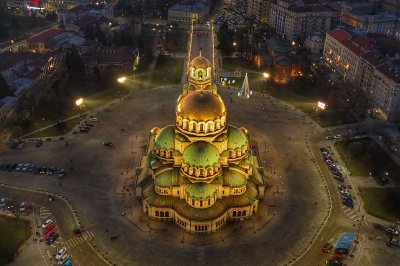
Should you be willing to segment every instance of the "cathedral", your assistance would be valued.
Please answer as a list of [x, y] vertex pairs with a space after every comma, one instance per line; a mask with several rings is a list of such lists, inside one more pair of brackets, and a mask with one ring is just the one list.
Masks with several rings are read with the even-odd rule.
[[228, 125], [226, 106], [218, 93], [216, 84], [212, 84], [212, 63], [200, 54], [189, 63], [188, 76], [188, 83], [184, 85], [183, 89], [176, 102], [176, 115], [175, 124], [161, 128], [155, 127], [150, 131], [146, 154], [141, 159], [140, 164], [137, 169], [136, 194], [143, 202], [143, 211], [152, 219], [171, 221], [189, 233], [210, 233], [221, 229], [227, 222], [248, 219], [257, 212], [259, 200], [263, 198], [265, 185], [263, 175], [263, 170], [256, 150], [250, 145], [249, 132], [243, 127]]

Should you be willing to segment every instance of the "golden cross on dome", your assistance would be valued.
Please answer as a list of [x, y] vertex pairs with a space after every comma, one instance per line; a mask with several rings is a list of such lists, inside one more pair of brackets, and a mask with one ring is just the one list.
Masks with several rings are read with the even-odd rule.
[[200, 48], [199, 53], [199, 57], [202, 57], [202, 48]]

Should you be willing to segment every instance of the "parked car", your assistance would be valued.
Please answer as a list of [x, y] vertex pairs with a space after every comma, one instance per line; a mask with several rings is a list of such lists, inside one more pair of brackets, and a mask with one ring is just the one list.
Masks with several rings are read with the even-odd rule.
[[64, 266], [72, 266], [72, 261], [70, 259], [66, 259], [68, 260], [64, 263]]
[[331, 136], [326, 136], [325, 138], [326, 140], [330, 140], [334, 139], [334, 136], [333, 136], [329, 135]]
[[58, 264], [59, 265], [64, 265], [65, 262], [66, 264], [66, 262], [69, 258], [68, 254], [65, 254], [59, 259]]
[[16, 171], [21, 171], [24, 165], [22, 164], [18, 164], [16, 168]]
[[56, 227], [54, 223], [50, 224], [43, 229], [43, 233], [45, 234], [49, 234], [47, 233], [55, 229], [55, 227]]
[[114, 146], [112, 142], [103, 142], [103, 145], [110, 148], [114, 148], [112, 147]]
[[344, 180], [343, 176], [335, 175], [332, 177], [338, 181], [343, 183], [344, 181]]
[[399, 236], [399, 231], [394, 228], [390, 226], [386, 228], [386, 232], [389, 234], [391, 234], [395, 236]]
[[332, 161], [328, 159], [329, 160], [325, 160], [325, 162], [327, 165], [331, 165], [333, 162]]
[[40, 174], [45, 174], [47, 171], [47, 167], [42, 167], [40, 171]]
[[346, 188], [347, 187], [342, 184], [338, 184], [339, 191], [340, 190], [345, 190]]
[[47, 219], [46, 221], [42, 223], [41, 227], [44, 228], [45, 228], [49, 225], [53, 223], [53, 220], [51, 219]]
[[341, 266], [342, 264], [342, 262], [334, 259], [329, 259], [328, 261], [328, 265], [331, 266]]
[[88, 119], [92, 122], [97, 122], [100, 120], [96, 117], [91, 117]]
[[35, 147], [40, 147], [42, 145], [43, 141], [42, 140], [38, 140], [35, 145]]
[[46, 243], [47, 245], [51, 245], [59, 236], [58, 234], [55, 234], [53, 235], [47, 239], [46, 238]]
[[332, 251], [333, 245], [331, 243], [327, 243], [323, 246], [322, 251], [326, 253], [330, 253], [331, 249]]
[[25, 163], [27, 164], [24, 164], [22, 169], [20, 170], [24, 171], [28, 171], [27, 170], [29, 167], [29, 163]]
[[64, 247], [60, 249], [59, 249], [55, 257], [57, 259], [55, 260], [60, 260], [64, 255], [66, 252], [67, 251], [65, 247]]
[[373, 224], [373, 225], [375, 229], [383, 231], [386, 231], [386, 227], [380, 224], [376, 223]]
[[342, 200], [342, 204], [347, 207], [352, 208], [354, 208], [353, 202], [345, 201], [347, 200]]
[[58, 175], [61, 179], [62, 178], [64, 177], [66, 173], [65, 169], [61, 169]]
[[25, 212], [26, 208], [26, 202], [21, 202], [20, 205], [20, 210], [21, 212]]
[[400, 247], [400, 240], [396, 239], [392, 239], [390, 242], [390, 245], [394, 245]]
[[73, 231], [74, 235], [77, 237], [81, 236], [82, 232], [80, 228], [75, 228]]

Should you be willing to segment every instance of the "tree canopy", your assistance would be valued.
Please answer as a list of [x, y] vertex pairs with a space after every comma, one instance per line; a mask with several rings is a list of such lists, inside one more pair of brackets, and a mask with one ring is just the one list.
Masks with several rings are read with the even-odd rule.
[[67, 50], [66, 57], [66, 66], [68, 70], [68, 72], [73, 73], [84, 73], [85, 71], [85, 65], [83, 60], [76, 49], [77, 48], [70, 48]]
[[228, 25], [229, 24], [225, 21], [221, 26], [217, 34], [218, 39], [219, 43], [219, 48], [223, 56], [229, 56], [233, 54], [234, 48], [233, 42], [234, 32], [233, 30], [229, 29]]
[[13, 94], [9, 89], [9, 87], [6, 81], [2, 75], [1, 74], [0, 72], [0, 99], [5, 97], [8, 96], [13, 96]]

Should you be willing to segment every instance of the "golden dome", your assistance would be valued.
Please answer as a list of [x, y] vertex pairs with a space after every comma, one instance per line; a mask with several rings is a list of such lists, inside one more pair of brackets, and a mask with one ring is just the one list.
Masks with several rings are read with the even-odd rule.
[[226, 111], [223, 101], [220, 97], [208, 91], [198, 90], [190, 93], [182, 99], [177, 108], [177, 112], [181, 114], [182, 118], [186, 118], [190, 120], [199, 121], [212, 121], [225, 115]]
[[195, 57], [189, 64], [189, 67], [194, 67], [196, 69], [200, 68], [205, 69], [212, 66], [211, 62], [205, 57], [202, 56], [201, 51], [200, 52], [199, 56]]

